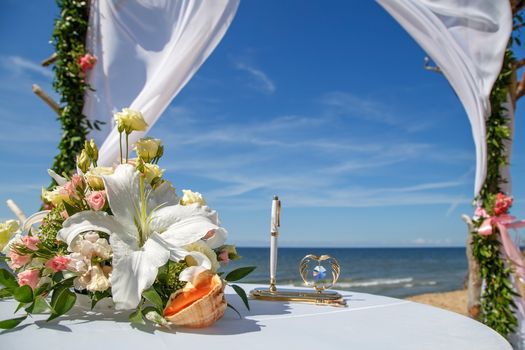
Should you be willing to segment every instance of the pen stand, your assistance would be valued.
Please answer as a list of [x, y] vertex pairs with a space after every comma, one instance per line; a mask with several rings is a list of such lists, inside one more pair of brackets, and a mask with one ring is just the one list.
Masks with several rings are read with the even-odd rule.
[[268, 288], [258, 288], [251, 291], [250, 294], [252, 298], [261, 300], [276, 301], [302, 302], [323, 305], [342, 306], [346, 306], [346, 302], [338, 292], [326, 290], [335, 284], [340, 274], [340, 266], [335, 259], [327, 255], [316, 256], [311, 254], [304, 257], [299, 264], [299, 272], [306, 286], [313, 288], [313, 290], [294, 289], [270, 288], [276, 286], [273, 284]]

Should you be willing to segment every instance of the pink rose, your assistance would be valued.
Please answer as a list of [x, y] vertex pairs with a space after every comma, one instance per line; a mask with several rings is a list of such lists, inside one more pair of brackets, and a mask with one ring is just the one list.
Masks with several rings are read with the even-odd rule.
[[64, 211], [60, 212], [60, 214], [64, 219], [68, 219], [69, 217], [69, 215], [65, 209]]
[[32, 258], [28, 255], [21, 255], [12, 249], [8, 252], [7, 256], [11, 259], [8, 263], [9, 267], [13, 269], [17, 269], [27, 264], [31, 259]]
[[78, 62], [83, 73], [93, 68], [97, 61], [96, 57], [88, 53], [86, 53], [86, 54], [80, 57]]
[[67, 267], [71, 260], [69, 257], [63, 256], [55, 256], [46, 263], [46, 267], [51, 268], [54, 272], [58, 272], [67, 269]]
[[18, 282], [20, 286], [27, 285], [29, 285], [34, 291], [40, 279], [40, 274], [38, 270], [26, 270], [24, 271], [19, 273], [18, 276]]
[[89, 205], [93, 210], [97, 211], [102, 210], [104, 206], [106, 201], [106, 192], [104, 191], [92, 191], [86, 198], [87, 201]]
[[82, 176], [77, 174], [74, 174], [71, 179], [71, 182], [76, 189], [84, 189], [84, 180]]
[[38, 249], [37, 244], [40, 243], [40, 239], [38, 237], [32, 236], [25, 236], [21, 238], [21, 239], [25, 247], [30, 250], [35, 251]]
[[66, 193], [70, 198], [74, 198], [77, 197], [76, 192], [77, 192], [76, 189], [75, 185], [70, 181], [68, 182], [67, 182], [62, 186], [61, 193]]
[[499, 193], [496, 195], [496, 199], [494, 211], [495, 215], [500, 215], [505, 214], [507, 213], [509, 208], [511, 207], [513, 202], [513, 198], [505, 196], [503, 193]]
[[219, 254], [218, 256], [219, 260], [220, 263], [224, 264], [228, 264], [229, 262], [229, 254], [227, 250], [222, 250]]

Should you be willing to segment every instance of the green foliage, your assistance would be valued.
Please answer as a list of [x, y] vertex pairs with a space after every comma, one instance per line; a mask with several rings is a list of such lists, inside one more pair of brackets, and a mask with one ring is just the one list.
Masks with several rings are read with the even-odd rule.
[[178, 278], [180, 274], [188, 265], [184, 262], [175, 262], [170, 260], [166, 264], [159, 268], [159, 271], [156, 280], [153, 285], [153, 288], [161, 299], [162, 301], [162, 305], [166, 305], [172, 293], [184, 287], [187, 282], [181, 281]]
[[249, 301], [248, 303], [248, 298], [244, 289], [237, 285], [233, 284], [231, 286], [234, 290], [239, 296], [242, 300], [247, 309], [250, 310]]
[[[510, 283], [511, 270], [510, 263], [505, 262], [501, 257], [500, 250], [499, 231], [487, 237], [483, 237], [476, 232], [481, 225], [484, 218], [474, 221], [473, 244], [473, 254], [480, 265], [480, 273], [485, 282], [485, 286], [481, 298], [481, 313], [480, 320], [503, 336], [508, 337], [515, 329], [517, 325], [517, 320], [513, 312], [516, 306], [512, 299], [515, 294]], [[486, 122], [487, 134], [487, 176], [478, 198], [489, 215], [494, 215], [495, 194], [501, 192], [500, 186], [507, 181], [501, 177], [500, 168], [508, 164], [505, 154], [505, 141], [510, 139], [511, 133], [505, 116], [506, 110], [503, 105], [507, 100], [512, 72], [513, 55], [510, 45], [505, 54], [502, 70], [493, 87], [490, 98], [491, 102], [491, 114]]]
[[47, 246], [47, 245], [51, 246], [55, 243], [57, 234], [62, 227], [64, 220], [60, 212], [64, 209], [57, 207], [51, 210], [45, 217], [42, 222], [40, 226], [40, 231], [39, 236], [42, 242]]
[[226, 275], [225, 280], [229, 282], [237, 281], [245, 277], [253, 271], [257, 267], [253, 266], [249, 266], [247, 267], [242, 267], [232, 271]]
[[88, 24], [88, 2], [84, 0], [56, 0], [61, 10], [60, 17], [55, 20], [55, 28], [52, 37], [58, 59], [54, 65], [55, 78], [53, 86], [60, 95], [61, 112], [58, 118], [61, 124], [63, 132], [59, 147], [59, 154], [55, 157], [52, 169], [59, 174], [64, 172], [69, 174], [76, 170], [75, 162], [76, 154], [80, 152], [83, 147], [89, 125], [82, 113], [84, 102], [84, 93], [89, 87], [85, 82], [85, 77], [79, 65], [79, 58], [85, 54], [85, 41]]

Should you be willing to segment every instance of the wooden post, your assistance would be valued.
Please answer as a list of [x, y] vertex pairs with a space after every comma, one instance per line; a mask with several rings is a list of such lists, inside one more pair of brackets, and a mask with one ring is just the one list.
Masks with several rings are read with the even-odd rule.
[[468, 264], [467, 298], [467, 311], [469, 316], [474, 319], [478, 319], [480, 315], [481, 305], [481, 291], [482, 281], [480, 273], [480, 267], [472, 252], [473, 234], [472, 235], [473, 228], [473, 224], [470, 217], [466, 215], [461, 215], [467, 225], [468, 231], [466, 246], [466, 253]]
[[50, 107], [59, 115], [60, 115], [60, 106], [40, 88], [40, 86], [36, 84], [32, 84], [32, 91], [38, 96]]

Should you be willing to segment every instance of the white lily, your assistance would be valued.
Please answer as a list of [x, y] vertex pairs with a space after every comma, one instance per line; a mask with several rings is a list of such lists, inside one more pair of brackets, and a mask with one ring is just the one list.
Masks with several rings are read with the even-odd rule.
[[183, 247], [202, 239], [210, 231], [215, 234], [205, 242], [212, 248], [216, 248], [223, 244], [227, 234], [226, 230], [218, 226], [218, 214], [206, 206], [196, 205], [184, 206], [180, 205], [174, 189], [169, 183], [165, 182], [153, 189], [148, 185], [138, 171], [131, 165], [124, 164], [118, 166], [112, 175], [103, 176], [109, 204], [113, 215], [102, 212], [84, 211], [71, 216], [65, 222], [57, 237], [71, 245], [78, 235], [88, 231], [100, 231], [109, 234], [113, 253], [111, 282], [113, 299], [117, 309], [131, 309], [136, 307], [140, 301], [142, 292], [154, 283], [159, 267], [163, 265], [170, 259], [176, 261], [182, 260], [190, 254], [199, 265], [186, 268], [179, 278], [189, 281], [197, 274], [211, 267], [211, 262], [204, 254], [197, 252], [189, 252]]

